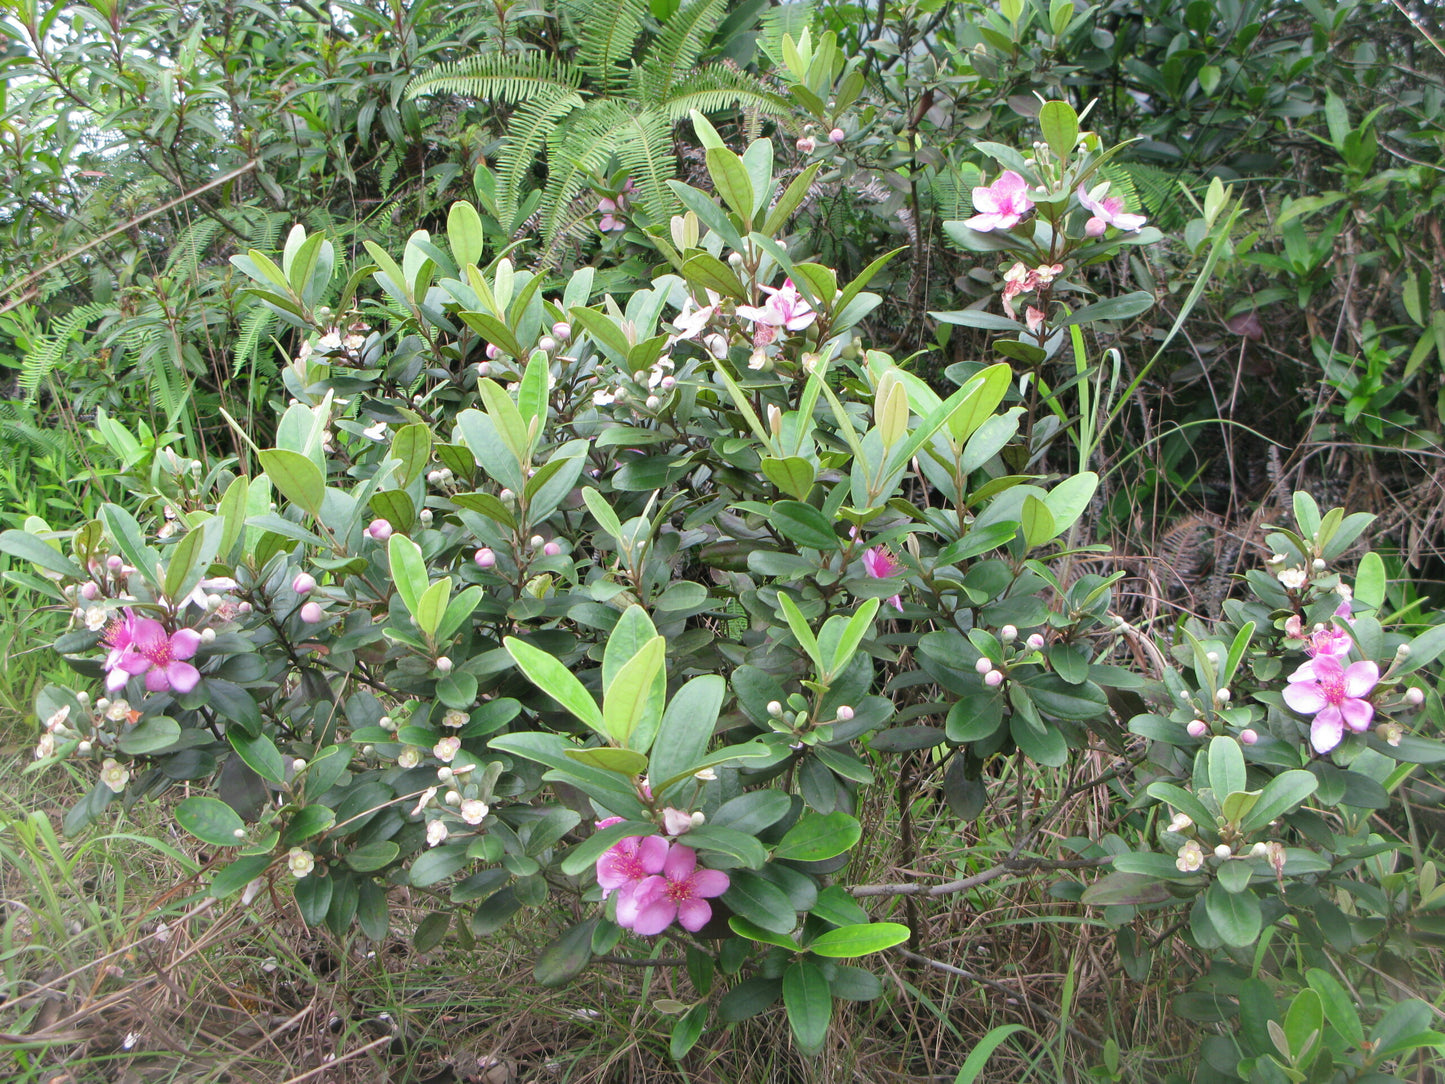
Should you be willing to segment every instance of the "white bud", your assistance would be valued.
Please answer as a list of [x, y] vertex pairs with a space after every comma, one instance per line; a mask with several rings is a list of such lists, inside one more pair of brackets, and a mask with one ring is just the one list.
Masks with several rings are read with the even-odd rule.
[[295, 758], [292, 763], [293, 772], [301, 772], [305, 770], [307, 766], [307, 760], [300, 758]]
[[1214, 854], [1216, 858], [1223, 859], [1229, 859], [1232, 855], [1232, 850], [1228, 845], [1221, 843], [1214, 848]]
[[768, 703], [766, 710], [768, 715], [775, 719], [780, 719], [783, 714], [783, 705], [778, 701], [775, 700]]
[[975, 664], [975, 671], [981, 675], [986, 673], [993, 668], [993, 664], [991, 660], [986, 657], [980, 657]]
[[1404, 695], [1405, 701], [1412, 706], [1418, 706], [1424, 702], [1425, 694], [1423, 690], [1417, 687], [1412, 687], [1407, 689]]

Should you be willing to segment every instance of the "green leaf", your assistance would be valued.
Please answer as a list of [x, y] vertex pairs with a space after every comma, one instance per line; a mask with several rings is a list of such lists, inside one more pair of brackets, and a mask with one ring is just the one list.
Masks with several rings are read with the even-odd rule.
[[566, 755], [579, 762], [624, 776], [630, 779], [646, 772], [649, 765], [648, 758], [640, 752], [628, 749], [621, 749], [609, 747], [592, 747], [566, 750]]
[[755, 197], [747, 170], [742, 161], [734, 152], [725, 148], [713, 148], [706, 151], [706, 164], [715, 189], [731, 210], [735, 212], [743, 222], [745, 232], [750, 231]]
[[582, 326], [600, 349], [614, 362], [625, 365], [631, 345], [620, 327], [608, 315], [595, 309], [580, 307], [576, 307], [570, 310], [570, 315], [573, 322]]
[[420, 547], [404, 535], [394, 533], [388, 541], [388, 553], [391, 576], [397, 591], [411, 616], [417, 616], [422, 594], [429, 589], [428, 574]]
[[1208, 748], [1208, 777], [1211, 790], [1222, 800], [1224, 796], [1246, 789], [1246, 768], [1241, 748], [1237, 740], [1232, 737], [1220, 735], [1212, 739]]
[[830, 552], [839, 549], [839, 540], [829, 519], [818, 509], [798, 501], [784, 500], [773, 503], [769, 521], [785, 537], [799, 546]]
[[825, 668], [816, 639], [807, 621], [791, 597], [784, 591], [778, 591], [778, 601], [788, 625], [799, 645], [811, 659], [820, 672]]
[[313, 804], [304, 807], [293, 815], [281, 837], [281, 845], [288, 847], [297, 845], [330, 829], [336, 822], [336, 814], [329, 807], [318, 804]]
[[396, 476], [398, 486], [405, 487], [423, 472], [431, 455], [433, 440], [430, 427], [422, 423], [413, 423], [401, 427], [394, 435], [390, 452], [391, 458], [398, 460], [400, 464]]
[[375, 872], [388, 866], [396, 859], [400, 852], [400, 847], [396, 842], [389, 840], [380, 840], [354, 847], [347, 853], [345, 861], [350, 868], [361, 873]]
[[449, 210], [447, 222], [447, 233], [452, 255], [459, 267], [479, 263], [484, 248], [484, 232], [480, 216], [471, 203], [457, 200]]
[[777, 885], [748, 870], [730, 870], [730, 886], [721, 899], [732, 911], [765, 930], [780, 934], [790, 934], [796, 926], [796, 916], [786, 895]]
[[654, 692], [664, 666], [666, 647], [665, 637], [656, 636], [645, 644], [617, 673], [604, 694], [603, 717], [604, 727], [618, 745], [627, 745], [639, 728], [650, 744], [657, 731], [657, 721], [647, 717], [657, 709]]
[[534, 964], [534, 977], [541, 986], [551, 988], [563, 986], [579, 975], [591, 960], [591, 947], [593, 932], [599, 920], [591, 918], [573, 926], [544, 948]]
[[832, 996], [826, 979], [818, 966], [806, 961], [799, 961], [789, 966], [783, 977], [783, 997], [790, 1025], [801, 1052], [807, 1055], [814, 1055], [820, 1052], [825, 1041], [832, 1011]]
[[1214, 817], [1200, 800], [1190, 792], [1174, 784], [1156, 780], [1146, 788], [1146, 793], [1150, 796], [1167, 803], [1177, 811], [1189, 816], [1196, 824], [1207, 827], [1213, 825]]
[[771, 237], [777, 236], [786, 224], [787, 220], [803, 202], [817, 174], [822, 167], [822, 162], [814, 162], [791, 182], [768, 213], [761, 229], [762, 234]]
[[162, 715], [152, 715], [124, 732], [114, 746], [122, 752], [132, 757], [144, 756], [149, 753], [158, 753], [175, 745], [181, 736], [181, 725], [174, 720]]
[[955, 1079], [954, 1084], [976, 1084], [988, 1060], [1000, 1045], [1015, 1034], [1030, 1030], [1024, 1026], [1017, 1024], [1005, 1024], [994, 1027], [977, 1042], [966, 1059]]
[[520, 463], [527, 459], [530, 440], [527, 426], [515, 401], [500, 385], [488, 378], [478, 380], [477, 388], [486, 408], [487, 415], [491, 418], [502, 441]]
[[259, 459], [264, 472], [279, 492], [295, 505], [315, 517], [320, 516], [325, 490], [325, 479], [320, 468], [308, 457], [297, 452], [284, 449], [260, 450]]
[[181, 801], [175, 808], [175, 818], [182, 828], [204, 842], [217, 847], [234, 847], [239, 845], [245, 834], [245, 826], [239, 815], [228, 805], [216, 798], [201, 796], [194, 796]]
[[1155, 305], [1153, 292], [1141, 290], [1118, 296], [1084, 306], [1063, 319], [1061, 326], [1079, 325], [1097, 321], [1130, 319], [1147, 311]]
[[1079, 132], [1079, 119], [1073, 107], [1066, 102], [1060, 101], [1047, 101], [1040, 107], [1038, 119], [1043, 136], [1054, 156], [1062, 161], [1066, 160], [1074, 149]]
[[528, 679], [577, 718], [604, 737], [610, 737], [602, 712], [586, 689], [568, 668], [547, 653], [515, 637], [509, 637], [504, 640], [504, 647]]
[[1053, 538], [1069, 529], [1086, 510], [1097, 488], [1099, 480], [1098, 475], [1091, 471], [1085, 471], [1066, 479], [1047, 492], [1043, 500], [1053, 517]]
[[598, 490], [590, 487], [582, 489], [583, 500], [604, 531], [612, 537], [620, 542], [623, 536], [621, 523], [617, 515], [605, 498]]
[[774, 858], [810, 862], [826, 860], [850, 850], [861, 838], [862, 830], [860, 821], [844, 812], [833, 812], [826, 814], [810, 814], [803, 817], [784, 836], [774, 851]]
[[1262, 915], [1258, 899], [1251, 893], [1232, 893], [1216, 882], [1209, 887], [1204, 896], [1205, 907], [1209, 918], [1224, 943], [1236, 947], [1247, 947], [1253, 945], [1258, 938], [1262, 927]]
[[834, 650], [832, 659], [827, 668], [827, 677], [830, 679], [842, 673], [854, 656], [871, 627], [872, 622], [881, 604], [881, 598], [872, 598], [865, 601], [851, 617], [838, 641]]
[[1320, 781], [1312, 772], [1301, 770], [1290, 770], [1282, 773], [1270, 781], [1263, 789], [1258, 800], [1242, 821], [1240, 827], [1247, 834], [1263, 828], [1272, 821], [1293, 810], [1315, 792]]
[[1047, 504], [1035, 497], [1029, 495], [1024, 497], [1020, 518], [1025, 543], [1030, 549], [1039, 546], [1055, 537], [1058, 532], [1055, 528], [1053, 516]]
[[822, 933], [806, 946], [809, 951], [817, 955], [833, 958], [851, 958], [878, 952], [908, 940], [911, 932], [906, 925], [892, 922], [871, 922], [857, 925], [847, 926]]
[[262, 875], [271, 863], [271, 856], [266, 854], [244, 856], [217, 871], [209, 887], [209, 894], [215, 898], [222, 899], [242, 890], [249, 883]]
[[413, 613], [418, 627], [427, 637], [434, 637], [445, 614], [451, 588], [451, 577], [443, 577], [441, 580], [428, 586], [418, 599]]
[[228, 729], [226, 735], [228, 741], [243, 761], [264, 780], [278, 786], [285, 783], [285, 763], [282, 755], [270, 738], [263, 733], [252, 737], [235, 729]]
[[809, 461], [801, 457], [793, 456], [780, 459], [769, 456], [762, 459], [760, 468], [765, 477], [781, 491], [804, 502], [814, 486], [815, 469]]
[[[705, 754], [712, 738], [726, 693], [726, 682], [720, 675], [710, 674], [693, 678], [675, 693], [664, 712], [651, 752], [650, 769], [654, 787], [677, 776], [687, 774]], [[660, 798], [663, 792], [655, 789], [654, 793]]]

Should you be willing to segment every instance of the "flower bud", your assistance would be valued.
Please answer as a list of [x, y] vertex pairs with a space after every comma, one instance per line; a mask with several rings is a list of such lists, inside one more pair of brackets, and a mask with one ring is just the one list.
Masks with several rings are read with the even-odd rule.
[[830, 132], [828, 138], [830, 143], [837, 145], [842, 144], [846, 138], [846, 133], [840, 128], [833, 128]]
[[1324, 571], [1328, 565], [1322, 558], [1316, 558], [1311, 565], [1312, 569], [1317, 572]]
[[1251, 857], [1258, 858], [1264, 858], [1268, 856], [1269, 850], [1267, 843], [1262, 841], [1254, 843], [1250, 851]]
[[393, 529], [389, 521], [383, 518], [377, 518], [370, 523], [364, 532], [367, 536], [378, 542], [384, 543], [393, 535]]
[[124, 567], [122, 559], [117, 555], [111, 555], [106, 558], [106, 568], [113, 573], [118, 572]]
[[433, 512], [429, 509], [424, 508], [418, 514], [419, 523], [424, 527], [430, 527], [434, 518]]
[[1239, 741], [1243, 744], [1249, 746], [1256, 744], [1259, 739], [1258, 733], [1253, 728], [1246, 728], [1239, 733]]
[[500, 500], [504, 503], [509, 503], [513, 501], [516, 496], [510, 488], [503, 488], [498, 495]]
[[656, 411], [661, 405], [661, 398], [655, 395], [649, 395], [645, 401], [645, 408], [651, 411]]
[[82, 739], [77, 746], [77, 752], [83, 755], [89, 754], [92, 750], [92, 744], [90, 740], [86, 739]]
[[291, 770], [294, 772], [304, 772], [306, 769], [306, 762], [299, 757], [291, 762]]
[[993, 668], [993, 663], [988, 657], [980, 657], [975, 664], [975, 671], [981, 675], [985, 674]]
[[320, 605], [315, 600], [302, 605], [300, 612], [300, 616], [303, 622], [310, 624], [316, 624], [323, 620], [324, 614]]
[[253, 605], [248, 601], [242, 600], [237, 607], [238, 613], [245, 615], [246, 614], [250, 614], [253, 610]]
[[1197, 738], [1201, 738], [1207, 733], [1209, 728], [1203, 720], [1197, 719], [1190, 722], [1186, 728], [1188, 734], [1192, 737]]
[[493, 567], [496, 563], [496, 557], [494, 551], [486, 547], [477, 550], [474, 556], [474, 563], [481, 569], [488, 569]]
[[774, 700], [769, 702], [766, 709], [769, 716], [775, 719], [780, 719], [783, 714], [783, 705], [778, 701]]
[[1043, 635], [1039, 633], [1033, 633], [1026, 639], [1027, 646], [1035, 650], [1041, 650], [1045, 645], [1045, 639]]
[[1409, 658], [1411, 654], [1411, 648], [1409, 644], [1401, 643], [1396, 650], [1396, 658], [1402, 660]]
[[1222, 860], [1232, 857], [1232, 850], [1227, 844], [1221, 843], [1215, 847], [1213, 852], [1215, 857]]
[[435, 661], [435, 666], [438, 671], [444, 674], [451, 672], [453, 668], [453, 664], [451, 659], [445, 656], [441, 656]]
[[1405, 691], [1404, 698], [1406, 703], [1412, 706], [1418, 706], [1424, 702], [1425, 694], [1423, 690], [1417, 687], [1410, 687]]
[[816, 140], [810, 136], [805, 136], [798, 139], [795, 144], [798, 151], [804, 154], [812, 154], [816, 147]]
[[991, 688], [999, 686], [1004, 681], [1004, 674], [1000, 671], [996, 669], [992, 669], [983, 675], [984, 684]]
[[555, 323], [552, 328], [552, 336], [559, 342], [564, 343], [570, 340], [572, 333], [570, 323], [560, 321]]
[[207, 644], [214, 643], [217, 634], [214, 628], [206, 628], [201, 631], [200, 636], [201, 642]]
[[298, 595], [304, 595], [315, 589], [317, 582], [313, 575], [303, 571], [298, 573], [293, 579], [291, 587]]
[[88, 601], [94, 601], [99, 595], [99, 586], [92, 581], [88, 581], [81, 586], [79, 590], [82, 598]]
[[1006, 644], [1010, 643], [1017, 639], [1018, 633], [1016, 626], [1009, 624], [1005, 624], [999, 631], [1000, 640]]
[[1214, 699], [1221, 704], [1231, 701], [1232, 694], [1228, 688], [1221, 688], [1215, 692]]
[[715, 771], [711, 768], [704, 768], [694, 773], [694, 778], [701, 782], [707, 782], [716, 781], [718, 777]]
[[550, 336], [542, 336], [538, 342], [538, 348], [545, 352], [550, 353], [557, 349], [558, 342]]
[[561, 547], [556, 541], [549, 541], [543, 545], [543, 554], [548, 557], [555, 557], [560, 555], [562, 551]]
[[848, 705], [840, 705], [836, 711], [836, 716], [837, 720], [845, 722], [853, 720], [855, 716], [854, 709]]
[[485, 355], [488, 360], [495, 360], [499, 357], [501, 352], [499, 348], [494, 344], [489, 343], [485, 350]]

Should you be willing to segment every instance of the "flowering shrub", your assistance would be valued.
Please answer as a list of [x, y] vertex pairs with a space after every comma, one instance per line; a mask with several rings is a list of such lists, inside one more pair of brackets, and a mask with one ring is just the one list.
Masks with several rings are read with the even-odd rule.
[[[856, 884], [864, 788], [901, 763], [896, 814], [905, 823], [924, 779], [964, 821], [988, 801], [985, 772], [1010, 760], [1017, 788], [1105, 748], [1147, 783], [1117, 835], [1042, 855], [1047, 812], [1020, 813], [1007, 869], [1114, 864], [1095, 885], [1061, 884], [1120, 925], [1190, 902], [1190, 936], [1202, 950], [1243, 951], [1272, 923], [1319, 921], [1360, 865], [1388, 850], [1349, 809], [1381, 804], [1395, 764], [1445, 757], [1436, 744], [1405, 732], [1445, 637], [1385, 632], [1380, 562], [1363, 564], [1350, 593], [1335, 568], [1368, 521], [1297, 505], [1300, 532], [1271, 538], [1292, 577], [1249, 574], [1256, 601], [1232, 601], [1220, 627], [1188, 626], [1173, 660], [1139, 672], [1111, 662], [1115, 645], [1142, 641], [1112, 610], [1115, 576], [1065, 574], [1098, 478], [1086, 468], [1038, 475], [1021, 404], [1042, 364], [1092, 323], [1139, 311], [1146, 294], [1068, 307], [1079, 266], [1159, 237], [1088, 181], [1106, 152], [1062, 103], [1049, 103], [1033, 159], [985, 146], [1008, 167], [953, 235], [1019, 258], [1000, 295], [1036, 294], [1027, 324], [974, 309], [944, 317], [1014, 334], [998, 351], [1025, 366], [955, 364], [946, 396], [858, 337], [857, 324], [881, 300], [866, 288], [893, 253], [842, 285], [829, 267], [790, 256], [785, 230], [812, 177], [774, 185], [772, 147], [761, 139], [737, 155], [696, 117], [716, 195], [675, 183], [686, 213], [647, 239], [670, 270], [627, 298], [597, 297], [590, 267], [556, 283], [496, 256], [483, 268], [484, 230], [469, 204], [453, 206], [444, 239], [416, 232], [398, 260], [374, 244], [333, 310], [334, 246], [298, 226], [277, 263], [260, 251], [234, 258], [256, 297], [309, 339], [282, 376], [292, 399], [252, 469], [217, 469], [200, 489], [162, 491], [176, 515], [166, 535], [115, 504], [73, 529], [6, 531], [0, 545], [50, 576], [33, 580], [77, 613], [57, 648], [105, 697], [47, 687], [35, 708], [46, 728], [38, 756], [97, 765], [99, 782], [66, 818], [74, 833], [118, 799], [131, 803], [195, 781], [174, 812], [181, 827], [227, 856], [209, 885], [218, 898], [289, 882], [304, 921], [384, 937], [392, 884], [432, 894], [438, 910], [417, 936], [495, 936], [516, 914], [579, 901], [590, 916], [562, 931], [535, 964], [540, 983], [563, 984], [627, 937], [680, 939], [694, 993], [671, 1033], [681, 1059], [711, 1020], [735, 1022], [782, 1001], [801, 1050], [822, 1048], [836, 999], [869, 1000], [883, 991], [873, 972], [847, 963], [915, 938], [892, 902], [959, 887]], [[1111, 693], [1172, 700], [1126, 720]], [[916, 868], [905, 831], [891, 863]], [[1152, 821], [1156, 804], [1175, 811], [1161, 837]], [[1345, 811], [1335, 827], [1304, 802]], [[1360, 732], [1376, 713], [1397, 730]]]

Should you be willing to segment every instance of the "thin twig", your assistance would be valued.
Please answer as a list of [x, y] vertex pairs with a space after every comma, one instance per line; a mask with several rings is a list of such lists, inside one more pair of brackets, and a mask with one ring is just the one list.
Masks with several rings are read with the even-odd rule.
[[1010, 872], [1029, 872], [1043, 870], [1094, 868], [1106, 865], [1112, 861], [1111, 857], [1050, 860], [1039, 858], [1008, 857], [995, 866], [965, 878], [931, 886], [919, 883], [903, 883], [854, 886], [849, 890], [854, 897], [911, 896], [923, 895], [935, 897], [961, 892], [992, 881]]

